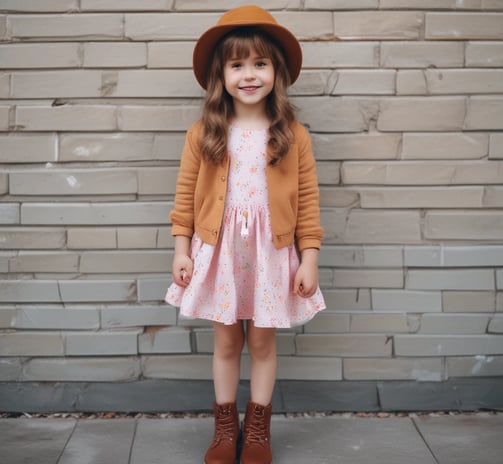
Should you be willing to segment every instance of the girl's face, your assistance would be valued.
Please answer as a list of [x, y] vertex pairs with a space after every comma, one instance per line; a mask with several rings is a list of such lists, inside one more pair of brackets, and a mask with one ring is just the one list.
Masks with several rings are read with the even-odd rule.
[[224, 85], [226, 90], [233, 99], [235, 111], [239, 114], [239, 111], [256, 109], [261, 107], [265, 108], [265, 99], [270, 94], [274, 87], [275, 73], [273, 64], [271, 59], [260, 55], [252, 48], [249, 54], [246, 58], [240, 58], [231, 56], [225, 63], [224, 68]]

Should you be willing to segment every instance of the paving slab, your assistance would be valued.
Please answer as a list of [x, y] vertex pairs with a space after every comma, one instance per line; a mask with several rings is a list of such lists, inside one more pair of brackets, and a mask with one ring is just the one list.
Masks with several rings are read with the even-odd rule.
[[67, 444], [61, 457], [56, 463], [61, 464], [115, 464], [128, 463], [130, 453], [135, 433], [136, 423], [135, 419], [115, 419], [111, 420], [101, 419], [95, 419], [93, 420], [79, 420]]
[[26, 463], [47, 464], [56, 464], [76, 424], [76, 420], [60, 419], [0, 419], [0, 462], [3, 464], [22, 464]]
[[379, 463], [394, 464], [436, 464], [436, 461], [416, 430], [412, 421], [408, 418], [373, 418], [357, 419], [349, 417], [330, 416], [322, 418], [305, 418], [301, 420], [285, 418], [278, 418], [272, 422], [274, 464], [286, 463], [305, 464], [375, 464]]
[[211, 440], [213, 432], [213, 418], [188, 419], [139, 419], [134, 444], [132, 450], [130, 464], [182, 464], [187, 463], [198, 464], [203, 462], [204, 453]]
[[470, 415], [438, 416], [440, 417], [422, 416], [413, 419], [418, 429], [435, 455], [439, 464], [503, 464], [503, 414], [494, 415], [475, 414]]

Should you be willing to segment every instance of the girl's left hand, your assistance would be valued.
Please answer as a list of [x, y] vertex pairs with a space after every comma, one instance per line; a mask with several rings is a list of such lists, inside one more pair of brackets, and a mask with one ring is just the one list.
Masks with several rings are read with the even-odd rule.
[[317, 266], [310, 263], [301, 263], [296, 273], [294, 281], [293, 292], [297, 295], [306, 298], [313, 296], [317, 289], [318, 285], [318, 273]]

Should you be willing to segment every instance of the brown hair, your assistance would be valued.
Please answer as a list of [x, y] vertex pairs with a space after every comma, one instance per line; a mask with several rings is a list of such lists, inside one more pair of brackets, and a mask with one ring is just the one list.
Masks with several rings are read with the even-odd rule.
[[233, 57], [240, 59], [247, 58], [252, 48], [260, 55], [271, 59], [275, 73], [275, 79], [273, 89], [267, 97], [266, 106], [266, 112], [270, 121], [268, 147], [269, 163], [274, 165], [287, 153], [292, 137], [290, 126], [295, 119], [295, 111], [287, 96], [287, 88], [290, 84], [290, 78], [283, 53], [270, 37], [254, 27], [241, 27], [224, 36], [215, 48], [207, 76], [207, 91], [203, 109], [203, 133], [201, 143], [202, 158], [215, 164], [221, 164], [227, 157], [227, 138], [229, 122], [234, 115], [233, 99], [224, 88], [224, 66], [227, 60]]

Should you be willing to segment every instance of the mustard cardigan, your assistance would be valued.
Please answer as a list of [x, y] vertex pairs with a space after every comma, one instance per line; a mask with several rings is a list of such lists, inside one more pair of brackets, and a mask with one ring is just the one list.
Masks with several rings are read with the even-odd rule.
[[[312, 151], [310, 137], [307, 131], [299, 122], [292, 124], [293, 141], [288, 152], [275, 166], [267, 165], [266, 172], [273, 239], [276, 248], [280, 248], [296, 242], [299, 251], [309, 248], [320, 248], [323, 232], [320, 222], [319, 205], [319, 192], [316, 171], [316, 164]], [[229, 168], [229, 156], [221, 165], [215, 165], [202, 159], [197, 145], [202, 133], [202, 122], [198, 121], [188, 129], [177, 182], [174, 208], [170, 214], [172, 225], [172, 236], [181, 235], [191, 237], [196, 232], [204, 242], [215, 245], [219, 238], [223, 217]]]

